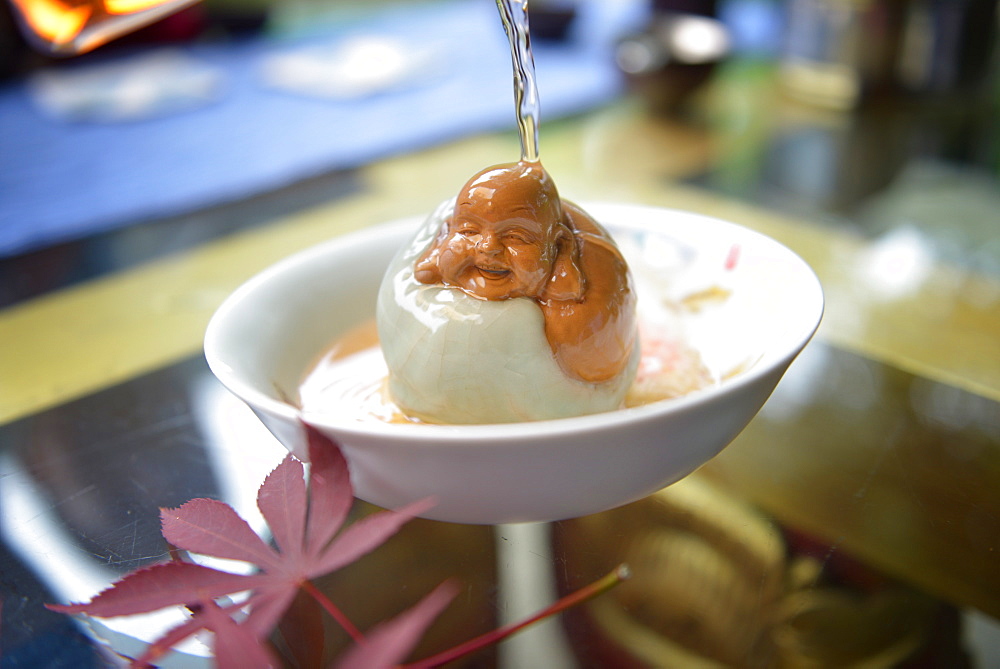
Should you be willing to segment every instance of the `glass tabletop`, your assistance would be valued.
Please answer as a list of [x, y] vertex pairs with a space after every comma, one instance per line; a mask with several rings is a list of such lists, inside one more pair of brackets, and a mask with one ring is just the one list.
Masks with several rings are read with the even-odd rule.
[[[824, 285], [828, 302], [824, 324], [753, 422], [726, 450], [690, 477], [634, 504], [595, 515], [543, 524], [475, 526], [416, 519], [370, 555], [315, 582], [363, 630], [399, 613], [448, 577], [460, 582], [460, 594], [424, 637], [413, 657], [423, 657], [519, 619], [626, 563], [633, 576], [609, 592], [453, 665], [470, 667], [777, 666], [996, 666], [1000, 661], [1000, 255], [996, 242], [997, 154], [995, 118], [941, 104], [938, 116], [914, 119], [904, 107], [822, 112], [776, 97], [774, 71], [751, 64], [720, 79], [712, 91], [722, 99], [751, 98], [749, 107], [719, 103], [697, 123], [654, 115], [634, 95], [596, 111], [545, 126], [542, 155], [565, 197], [625, 201], [698, 211], [772, 234], [811, 263]], [[478, 136], [330, 175], [196, 214], [145, 223], [1, 260], [0, 363], [0, 666], [114, 666], [117, 652], [135, 655], [159, 630], [158, 622], [77, 621], [44, 606], [89, 598], [129, 571], [171, 558], [161, 534], [159, 510], [202, 496], [229, 502], [258, 532], [267, 533], [254, 499], [259, 484], [286, 453], [249, 410], [211, 376], [200, 350], [205, 322], [222, 299], [246, 278], [287, 254], [347, 231], [429, 210], [487, 161], [516, 152], [513, 133]], [[302, 624], [310, 604], [296, 600], [274, 642], [291, 666], [323, 666], [350, 645], [350, 637], [328, 617], [316, 631]], [[197, 643], [167, 659], [181, 667], [204, 665], [205, 647]], [[360, 518], [373, 510], [359, 500], [351, 514]], [[873, 147], [890, 130], [892, 150]]]

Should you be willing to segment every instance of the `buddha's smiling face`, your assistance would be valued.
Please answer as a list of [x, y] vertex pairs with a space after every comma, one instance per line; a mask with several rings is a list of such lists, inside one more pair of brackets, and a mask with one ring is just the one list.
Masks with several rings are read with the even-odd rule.
[[532, 297], [539, 295], [552, 272], [552, 259], [548, 232], [525, 207], [497, 207], [486, 210], [467, 201], [458, 203], [455, 215], [449, 223], [448, 240], [442, 249], [439, 264], [444, 282], [483, 299], [496, 300], [525, 296]]
[[489, 300], [541, 296], [552, 274], [559, 241], [561, 212], [557, 195], [542, 171], [529, 169], [512, 171], [508, 168], [487, 171], [470, 180], [459, 195], [442, 240], [437, 245], [437, 269], [444, 284], [459, 288], [476, 297]]

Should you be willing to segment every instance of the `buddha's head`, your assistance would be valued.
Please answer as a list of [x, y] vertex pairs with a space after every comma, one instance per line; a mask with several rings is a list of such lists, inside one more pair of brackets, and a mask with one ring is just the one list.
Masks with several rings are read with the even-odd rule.
[[520, 162], [488, 168], [472, 177], [459, 192], [453, 213], [445, 222], [437, 238], [416, 264], [415, 275], [418, 281], [427, 284], [439, 283], [458, 288], [475, 297], [488, 300], [528, 297], [540, 300], [561, 300], [578, 298], [581, 291], [582, 281], [576, 260], [578, 253], [576, 239], [563, 214], [560, 199], [553, 181], [539, 163]]

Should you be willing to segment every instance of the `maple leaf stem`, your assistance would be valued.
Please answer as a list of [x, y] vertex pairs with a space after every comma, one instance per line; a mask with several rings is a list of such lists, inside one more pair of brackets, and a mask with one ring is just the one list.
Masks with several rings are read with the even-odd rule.
[[629, 578], [630, 572], [627, 565], [622, 564], [600, 579], [569, 594], [527, 618], [486, 633], [428, 658], [404, 665], [400, 669], [427, 669], [440, 666], [470, 654], [492, 644], [498, 643], [527, 627], [551, 616], [555, 615], [604, 593]]
[[358, 629], [336, 605], [321, 591], [309, 580], [304, 580], [301, 584], [301, 588], [315, 599], [343, 628], [352, 638], [356, 643], [363, 644], [366, 640], [363, 634]]

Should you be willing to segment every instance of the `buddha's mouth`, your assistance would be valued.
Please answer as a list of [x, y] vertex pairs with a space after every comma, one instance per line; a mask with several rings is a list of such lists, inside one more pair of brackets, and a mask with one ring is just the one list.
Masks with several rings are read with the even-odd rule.
[[497, 279], [504, 278], [510, 274], [510, 270], [497, 267], [489, 267], [477, 266], [476, 268], [485, 278], [492, 279]]

